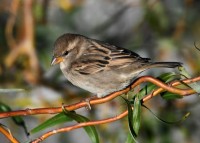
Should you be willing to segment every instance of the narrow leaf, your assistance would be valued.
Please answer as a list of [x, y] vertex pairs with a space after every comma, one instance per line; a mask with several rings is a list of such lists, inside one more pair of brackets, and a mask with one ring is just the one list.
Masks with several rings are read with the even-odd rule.
[[[82, 122], [87, 122], [90, 120], [85, 117], [80, 115], [79, 115], [74, 112], [65, 111], [65, 112], [60, 113], [51, 118], [38, 126], [33, 129], [32, 129], [30, 133], [36, 133], [45, 129], [56, 125], [59, 124], [72, 121], [74, 120], [79, 123]], [[84, 127], [84, 129], [90, 138], [93, 143], [99, 143], [99, 138], [96, 130], [94, 126], [86, 126], [88, 127]]]
[[140, 99], [141, 99], [146, 95], [154, 90], [157, 86], [151, 83], [149, 83], [142, 89], [141, 90], [139, 93], [139, 95], [141, 95]]
[[133, 138], [135, 138], [137, 136], [133, 128], [133, 115], [132, 117], [133, 113], [132, 106], [130, 102], [131, 101], [129, 101], [123, 97], [121, 96], [124, 101], [126, 102], [128, 111], [128, 121], [129, 129]]
[[61, 113], [60, 113], [49, 119], [41, 124], [30, 131], [31, 135], [32, 134], [36, 133], [45, 129], [56, 125], [59, 124], [71, 121], [73, 121], [73, 119], [67, 115], [65, 115], [67, 114], [63, 112]]
[[138, 97], [139, 96], [136, 96], [134, 104], [133, 115], [133, 127], [136, 134], [137, 135], [138, 135], [140, 126], [141, 118], [141, 103]]
[[180, 75], [175, 73], [176, 72], [170, 72], [162, 74], [156, 78], [166, 83], [171, 81], [180, 79]]
[[189, 117], [190, 113], [191, 112], [188, 112], [180, 119], [179, 120], [170, 122], [171, 121], [166, 121], [162, 119], [159, 117], [146, 106], [142, 104], [142, 106], [146, 108], [151, 114], [153, 114], [156, 119], [166, 124], [178, 124], [182, 122]]
[[181, 96], [181, 95], [168, 92], [163, 92], [162, 94], [161, 92], [161, 97], [167, 100], [170, 100], [183, 98], [183, 96]]
[[125, 143], [137, 143], [137, 142], [132, 136], [129, 132]]
[[0, 103], [0, 112], [7, 112], [12, 111], [10, 107], [7, 105], [1, 102]]
[[[15, 116], [11, 117], [11, 118], [16, 125], [21, 126], [24, 130], [27, 136], [28, 134], [28, 132], [25, 122], [21, 116]], [[1, 102], [0, 103], [0, 112], [9, 112], [13, 110], [7, 105]]]
[[[135, 138], [137, 137], [137, 135], [134, 129], [133, 120], [133, 108], [130, 101], [129, 101], [123, 97], [121, 96], [124, 101], [126, 102], [128, 111], [128, 122], [130, 133], [128, 136], [128, 137], [126, 142], [130, 141], [129, 142], [133, 141], [134, 143], [138, 143]], [[130, 138], [131, 136], [132, 140]], [[134, 99], [135, 101], [135, 98]]]
[[[90, 138], [92, 142], [93, 143], [99, 143], [99, 139], [97, 131], [95, 127], [96, 126], [85, 126], [87, 127], [83, 127], [86, 132]], [[91, 121], [89, 119], [81, 115], [73, 113], [70, 112], [69, 116], [79, 123], [84, 122], [86, 122]]]

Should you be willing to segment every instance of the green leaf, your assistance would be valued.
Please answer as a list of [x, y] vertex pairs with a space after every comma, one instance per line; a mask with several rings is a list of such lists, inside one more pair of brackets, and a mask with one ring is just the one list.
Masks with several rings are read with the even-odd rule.
[[[195, 90], [199, 95], [200, 93], [200, 84], [197, 84], [197, 82], [188, 84], [191, 88]], [[184, 67], [179, 67], [180, 74], [184, 76], [184, 78], [191, 78], [191, 77], [187, 71], [186, 71]]]
[[[79, 123], [84, 122], [88, 122], [89, 120], [89, 119], [76, 113], [71, 111], [72, 112], [65, 111], [67, 112], [63, 112], [58, 114], [41, 124], [33, 129], [32, 129], [30, 133], [32, 133], [32, 134], [43, 130], [47, 128], [51, 127], [55, 125], [67, 122], [75, 120], [75, 121]], [[99, 143], [99, 138], [96, 130], [94, 126], [87, 126], [85, 127], [84, 128], [84, 129], [90, 138], [93, 143]]]
[[138, 135], [140, 126], [141, 118], [141, 103], [137, 95], [134, 102], [133, 117], [133, 127], [136, 134], [137, 135]]
[[[129, 129], [133, 139], [135, 139], [136, 135], [137, 136], [133, 128], [133, 115], [132, 117], [133, 113], [132, 106], [130, 101], [129, 101], [125, 98], [121, 96], [124, 101], [126, 102], [128, 111], [128, 121]], [[134, 99], [135, 101], [135, 98]]]
[[12, 119], [15, 123], [16, 124], [19, 126], [21, 126], [24, 130], [27, 136], [29, 135], [29, 133], [26, 126], [24, 119], [20, 116], [15, 116], [10, 118], [12, 118]]
[[130, 133], [129, 132], [125, 143], [136, 143], [136, 139], [135, 141]]
[[127, 99], [133, 99], [136, 95], [134, 91], [134, 89], [132, 89], [129, 91], [127, 92], [129, 93], [123, 94], [120, 96], [126, 95], [127, 97]]
[[145, 87], [141, 89], [141, 90], [138, 94], [140, 95], [140, 99], [141, 99], [146, 95], [154, 90], [157, 86], [151, 83], [148, 83]]
[[[23, 119], [21, 116], [15, 116], [11, 117], [11, 118], [15, 124], [22, 127], [27, 135], [28, 135], [28, 133], [27, 128]], [[9, 112], [13, 110], [7, 105], [1, 102], [0, 103], [0, 112]]]
[[169, 121], [166, 121], [162, 119], [159, 117], [146, 106], [143, 104], [141, 105], [146, 108], [150, 113], [154, 115], [154, 116], [157, 120], [162, 122], [166, 124], [178, 124], [182, 122], [188, 118], [190, 114], [190, 112], [188, 112], [180, 119], [176, 121], [171, 121], [173, 122]]
[[181, 95], [168, 92], [163, 92], [162, 94], [161, 92], [161, 97], [167, 100], [170, 100], [183, 98], [183, 96], [181, 96]]
[[31, 135], [32, 134], [36, 133], [45, 129], [56, 125], [59, 124], [71, 121], [73, 121], [73, 119], [67, 115], [65, 115], [67, 114], [63, 112], [61, 113], [60, 113], [49, 119], [41, 124], [30, 131]]
[[[95, 126], [85, 126], [87, 127], [83, 127], [86, 132], [90, 138], [92, 142], [93, 143], [99, 143], [99, 139], [98, 134], [96, 130]], [[79, 123], [84, 122], [86, 122], [91, 121], [89, 119], [81, 115], [74, 113], [70, 112], [69, 116]]]
[[[133, 108], [131, 102], [132, 104], [132, 102], [128, 100], [121, 96], [124, 101], [126, 102], [128, 111], [128, 122], [130, 133], [128, 136], [127, 141], [125, 142], [129, 142], [133, 141], [133, 142], [137, 143], [136, 139], [134, 138], [137, 137], [137, 134], [134, 128], [134, 124], [133, 120], [134, 122], [133, 113]], [[136, 100], [134, 97], [134, 102], [135, 104], [135, 100]], [[130, 138], [131, 135], [132, 140]]]
[[166, 83], [171, 81], [180, 79], [180, 75], [175, 73], [176, 72], [167, 72], [169, 73], [165, 73], [157, 77], [157, 79], [158, 79]]
[[7, 105], [1, 102], [0, 103], [0, 112], [7, 112], [12, 111], [10, 107]]

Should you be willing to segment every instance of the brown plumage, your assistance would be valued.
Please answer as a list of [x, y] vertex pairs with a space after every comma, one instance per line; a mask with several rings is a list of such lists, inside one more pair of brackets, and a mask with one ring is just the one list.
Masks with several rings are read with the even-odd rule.
[[122, 89], [129, 85], [138, 74], [150, 68], [163, 67], [170, 68], [174, 68], [182, 64], [178, 62], [151, 62], [149, 58], [142, 58], [137, 54], [129, 50], [106, 43], [93, 39], [88, 38], [84, 36], [76, 34], [64, 34], [57, 39], [54, 46], [53, 53], [53, 59], [52, 64], [60, 63], [60, 67], [63, 73], [69, 81], [75, 85], [91, 92], [97, 94], [98, 97], [102, 97], [108, 94]]

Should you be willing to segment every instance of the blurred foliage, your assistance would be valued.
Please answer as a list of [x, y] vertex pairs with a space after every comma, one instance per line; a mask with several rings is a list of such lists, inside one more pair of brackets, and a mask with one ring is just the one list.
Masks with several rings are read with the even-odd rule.
[[[61, 0], [57, 1], [43, 0], [26, 0], [31, 4], [28, 6], [24, 4], [25, 0], [0, 0], [0, 88], [21, 88], [27, 90], [24, 92], [0, 93], [0, 101], [12, 107], [12, 109], [22, 109], [34, 107], [44, 107], [61, 106], [61, 103], [71, 104], [80, 100], [90, 94], [70, 84], [64, 77], [58, 67], [50, 67], [53, 44], [57, 37], [64, 33], [77, 33], [81, 34], [127, 48], [135, 51], [144, 57], [149, 57], [156, 61], [181, 61], [193, 76], [199, 75], [200, 67], [200, 52], [194, 46], [195, 41], [198, 48], [200, 45], [200, 20], [199, 16], [200, 10], [200, 0], [176, 0], [172, 1], [146, 0], [141, 1], [137, 0], [131, 0], [127, 1], [119, 0], [103, 0], [99, 1], [85, 0]], [[199, 99], [195, 98], [190, 99], [165, 101], [161, 98], [157, 98], [147, 104], [157, 115], [167, 117], [170, 121], [174, 118], [179, 117], [187, 110], [191, 110], [192, 114], [191, 117], [179, 126], [168, 126], [156, 121], [150, 114], [144, 111], [142, 117], [140, 133], [138, 138], [143, 142], [161, 142], [166, 143], [170, 142], [195, 143], [199, 142], [200, 128], [198, 121], [199, 117], [198, 112], [200, 107], [198, 103]], [[127, 138], [127, 118], [115, 123], [99, 126], [100, 142], [124, 142]], [[91, 119], [101, 119], [107, 117], [114, 116], [127, 106], [123, 103], [115, 100], [110, 103], [101, 105], [92, 109], [92, 111], [83, 111], [82, 114], [86, 115]], [[29, 129], [50, 117], [45, 116], [34, 117], [26, 117], [25, 121], [31, 122]], [[71, 137], [60, 135], [61, 139], [76, 142], [76, 135]], [[8, 28], [11, 32], [6, 35], [6, 28], [10, 19], [14, 19], [14, 23]], [[164, 69], [149, 71], [148, 74], [155, 75], [159, 75]], [[11, 59], [18, 55], [13, 61], [12, 65], [8, 67], [8, 56], [12, 52]], [[22, 139], [26, 140], [26, 136], [21, 132], [14, 131], [14, 135], [23, 135]], [[60, 137], [55, 137], [55, 140], [48, 140], [45, 142], [59, 142]], [[7, 127], [11, 128], [14, 124], [6, 120]], [[82, 134], [83, 142], [89, 142], [89, 139]], [[25, 47], [23, 41], [29, 41]], [[15, 45], [11, 46], [12, 40], [14, 40]], [[31, 17], [34, 21], [29, 24]], [[17, 55], [18, 51], [21, 54]]]

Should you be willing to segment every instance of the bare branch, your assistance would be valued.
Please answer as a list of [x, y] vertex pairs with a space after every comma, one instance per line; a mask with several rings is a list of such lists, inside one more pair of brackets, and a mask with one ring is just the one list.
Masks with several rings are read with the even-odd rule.
[[12, 135], [9, 131], [7, 131], [1, 124], [0, 127], [0, 132], [6, 136], [8, 140], [9, 138], [10, 142], [15, 143], [19, 143]]
[[[185, 96], [186, 95], [190, 95], [195, 93], [195, 91], [191, 89], [179, 89], [172, 86], [180, 85], [181, 84], [180, 82], [172, 83], [174, 85], [170, 86], [162, 82], [161, 81], [150, 76], [143, 76], [139, 78], [131, 85], [131, 88], [129, 87], [125, 89], [111, 94], [102, 98], [91, 100], [90, 103], [92, 105], [101, 104], [109, 101], [117, 97], [122, 94], [126, 93], [131, 89], [144, 82], [151, 82], [160, 87], [159, 92], [164, 91], [164, 90], [167, 91]], [[62, 112], [62, 107], [55, 107], [51, 108], [44, 108], [30, 109], [7, 112], [4, 112], [0, 113], [0, 118], [7, 118], [7, 117], [23, 115], [23, 116], [27, 115], [44, 114], [54, 114]], [[88, 106], [88, 103], [84, 101], [83, 101], [81, 102], [80, 102], [66, 106], [64, 106], [65, 109], [69, 111], [75, 110], [80, 108]], [[198, 81], [200, 81], [200, 76], [192, 79], [187, 79], [181, 81], [187, 83], [192, 83]], [[152, 95], [148, 95], [142, 100], [145, 101], [151, 98]], [[154, 94], [154, 97], [158, 91], [156, 93], [156, 91], [152, 94]]]
[[[147, 95], [144, 99], [141, 100], [144, 102], [149, 100], [153, 97], [157, 95], [161, 92], [165, 90], [167, 90], [173, 93], [176, 93], [181, 95], [184, 96], [190, 95], [195, 93], [195, 91], [191, 89], [180, 89], [172, 87], [171, 86], [176, 86], [182, 84], [180, 81], [172, 82], [171, 85], [166, 87], [166, 84], [165, 84], [158, 80], [154, 78], [150, 77], [144, 76], [135, 81], [131, 86], [133, 88], [137, 86], [137, 85], [142, 83], [143, 82], [148, 81], [160, 86], [163, 88], [159, 88], [151, 94]], [[124, 117], [128, 114], [128, 112], [127, 110], [125, 111], [119, 115], [114, 117], [101, 120], [92, 121], [88, 122], [80, 123], [70, 126], [62, 128], [58, 128], [60, 129], [50, 131], [44, 134], [40, 137], [33, 141], [31, 142], [34, 143], [38, 143], [55, 134], [63, 132], [67, 132], [75, 129], [87, 126], [103, 124], [113, 122], [120, 119]], [[187, 83], [190, 83], [195, 82], [200, 80], [200, 77], [195, 77], [197, 78], [190, 79], [186, 79], [181, 82]], [[109, 95], [112, 96], [112, 95], [113, 94]]]

